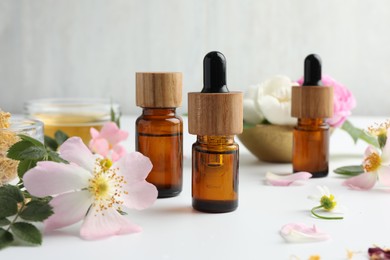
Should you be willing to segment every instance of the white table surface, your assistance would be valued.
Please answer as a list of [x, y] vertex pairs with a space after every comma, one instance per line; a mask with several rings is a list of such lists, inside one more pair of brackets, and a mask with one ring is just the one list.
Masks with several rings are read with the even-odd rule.
[[[341, 185], [343, 179], [331, 170], [340, 166], [360, 163], [366, 144], [360, 141], [355, 146], [351, 138], [342, 130], [337, 129], [331, 137], [330, 160], [330, 173], [328, 177], [306, 181], [303, 185], [297, 185], [286, 187], [277, 187], [265, 185], [263, 181], [266, 172], [283, 173], [291, 172], [291, 164], [270, 164], [259, 161], [240, 143], [240, 164], [239, 207], [235, 212], [220, 214], [208, 214], [194, 211], [191, 206], [191, 146], [197, 137], [187, 134], [186, 118], [184, 118], [184, 180], [183, 191], [178, 197], [157, 200], [152, 207], [143, 211], [128, 211], [131, 220], [144, 228], [141, 233], [112, 237], [104, 240], [92, 241], [84, 241], [78, 235], [80, 223], [45, 235], [41, 247], [10, 247], [0, 251], [0, 259], [158, 259], [284, 259], [291, 259], [292, 255], [306, 260], [312, 255], [318, 254], [323, 259], [347, 259], [346, 250], [361, 251], [352, 259], [367, 259], [367, 249], [374, 244], [381, 246], [390, 246], [390, 189], [377, 184], [372, 191], [355, 191]], [[339, 200], [348, 210], [344, 220], [324, 220], [313, 218], [309, 210], [318, 203], [306, 197], [317, 193], [316, 185], [327, 185]], [[279, 234], [280, 227], [291, 222], [300, 222], [316, 226], [331, 235], [332, 239], [324, 242], [297, 244], [286, 243]], [[134, 116], [124, 116], [122, 120], [122, 128], [131, 132], [127, 144], [129, 150], [134, 150]], [[351, 121], [358, 126], [365, 127], [374, 122], [381, 122], [383, 118], [352, 117]]]

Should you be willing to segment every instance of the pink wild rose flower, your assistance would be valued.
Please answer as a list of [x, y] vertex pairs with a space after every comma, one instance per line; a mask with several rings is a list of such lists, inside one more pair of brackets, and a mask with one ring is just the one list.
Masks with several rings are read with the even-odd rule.
[[23, 177], [25, 187], [32, 195], [40, 197], [54, 196], [50, 203], [55, 213], [44, 222], [45, 230], [52, 230], [68, 226], [83, 220], [79, 235], [85, 239], [98, 239], [110, 236], [132, 233], [141, 231], [140, 227], [134, 224], [126, 217], [120, 214], [125, 208], [141, 210], [151, 206], [157, 198], [157, 188], [145, 180], [152, 168], [152, 164], [148, 158], [137, 152], [128, 153], [114, 163], [96, 154], [92, 154], [79, 137], [72, 137], [62, 144], [59, 151], [62, 158], [67, 160], [69, 164], [46, 161], [38, 162], [37, 166], [29, 170]]
[[126, 140], [128, 136], [128, 132], [120, 130], [117, 125], [113, 122], [107, 122], [103, 127], [100, 132], [94, 128], [90, 129], [91, 136], [92, 138], [89, 144], [89, 148], [90, 148], [92, 152], [102, 155], [104, 157], [110, 157], [114, 162], [120, 159], [124, 155], [126, 154], [126, 150], [123, 146], [119, 144], [122, 141]]
[[[334, 99], [334, 116], [327, 120], [328, 124], [333, 127], [340, 127], [351, 113], [351, 111], [356, 105], [356, 101], [351, 91], [347, 89], [344, 85], [338, 82], [329, 76], [327, 75], [323, 75], [321, 80], [324, 86], [333, 86], [334, 96], [333, 101]], [[301, 86], [303, 83], [303, 77], [297, 81]]]

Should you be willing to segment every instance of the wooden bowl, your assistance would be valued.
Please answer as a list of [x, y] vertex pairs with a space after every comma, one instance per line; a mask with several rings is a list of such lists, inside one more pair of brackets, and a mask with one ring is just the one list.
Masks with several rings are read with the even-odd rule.
[[269, 162], [282, 163], [288, 163], [292, 161], [293, 128], [295, 127], [291, 126], [269, 125], [264, 124], [259, 124], [254, 127], [250, 128], [245, 128], [242, 133], [243, 134], [237, 135], [239, 139], [249, 151], [259, 159], [263, 161]]

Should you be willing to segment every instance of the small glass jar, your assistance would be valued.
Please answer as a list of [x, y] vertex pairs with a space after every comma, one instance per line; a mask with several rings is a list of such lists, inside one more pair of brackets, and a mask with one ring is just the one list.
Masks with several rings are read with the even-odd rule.
[[45, 127], [44, 134], [52, 138], [59, 129], [69, 136], [80, 136], [87, 145], [91, 138], [90, 133], [90, 128], [93, 127], [100, 130], [105, 123], [110, 121], [119, 119], [120, 115], [120, 105], [113, 103], [108, 99], [86, 98], [63, 98], [59, 99], [47, 99], [33, 100], [26, 102], [24, 107], [26, 115], [31, 118], [41, 120], [44, 124]]
[[21, 134], [26, 135], [36, 139], [43, 143], [44, 139], [43, 130], [43, 123], [37, 120], [33, 120], [24, 118], [19, 116], [12, 116], [9, 121], [10, 125], [9, 128], [0, 128], [0, 186], [3, 184], [8, 183], [17, 177], [17, 170], [18, 162], [11, 159], [7, 158], [7, 152], [10, 147], [21, 139], [16, 135]]

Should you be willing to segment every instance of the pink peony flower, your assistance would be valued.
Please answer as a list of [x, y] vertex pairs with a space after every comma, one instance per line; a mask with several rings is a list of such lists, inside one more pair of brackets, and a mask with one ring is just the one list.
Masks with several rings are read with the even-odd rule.
[[37, 166], [27, 172], [23, 179], [25, 187], [32, 195], [40, 197], [53, 196], [50, 204], [53, 208], [54, 214], [47, 219], [44, 223], [46, 230], [58, 229], [75, 223], [79, 221], [84, 220], [80, 230], [80, 236], [85, 239], [98, 239], [110, 236], [142, 231], [140, 227], [132, 223], [119, 213], [125, 208], [143, 209], [153, 204], [157, 197], [157, 190], [155, 186], [145, 181], [145, 179], [152, 168], [152, 164], [148, 158], [137, 152], [127, 154], [112, 165], [110, 160], [92, 154], [79, 137], [72, 137], [62, 144], [60, 151], [61, 157], [69, 162], [69, 164], [46, 161], [38, 162]]
[[[327, 120], [330, 126], [335, 127], [340, 127], [351, 113], [351, 111], [356, 105], [356, 101], [351, 91], [350, 91], [342, 84], [338, 82], [329, 76], [324, 74], [322, 77], [322, 82], [324, 86], [333, 86], [334, 92], [334, 116]], [[303, 84], [303, 77], [297, 81], [301, 85]]]
[[120, 130], [116, 124], [112, 122], [107, 122], [103, 127], [100, 132], [94, 128], [91, 128], [90, 131], [92, 138], [89, 144], [89, 148], [90, 148], [92, 152], [97, 153], [105, 157], [110, 156], [114, 162], [126, 154], [126, 150], [123, 146], [119, 144], [122, 141], [126, 140], [129, 134], [125, 131]]

